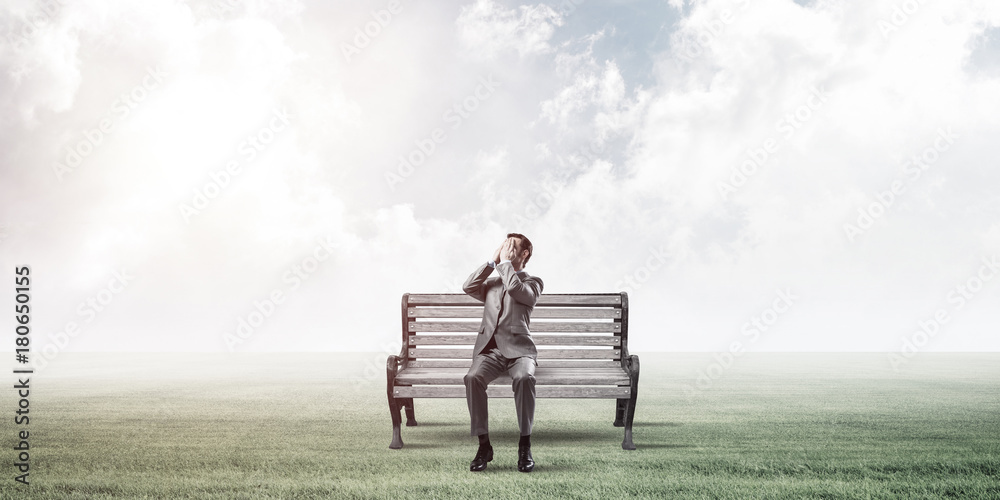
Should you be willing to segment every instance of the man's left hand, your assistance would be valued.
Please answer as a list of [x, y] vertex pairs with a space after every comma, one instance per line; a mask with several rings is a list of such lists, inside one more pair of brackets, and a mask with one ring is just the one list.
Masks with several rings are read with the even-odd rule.
[[516, 246], [513, 238], [508, 238], [504, 243], [501, 249], [500, 254], [501, 260], [513, 260], [516, 256]]

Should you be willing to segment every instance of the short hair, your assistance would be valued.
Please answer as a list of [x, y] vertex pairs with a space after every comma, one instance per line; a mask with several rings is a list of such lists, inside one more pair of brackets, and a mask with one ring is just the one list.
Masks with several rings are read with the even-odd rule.
[[520, 239], [523, 247], [522, 250], [528, 250], [528, 256], [524, 260], [525, 266], [533, 253], [533, 248], [532, 244], [528, 238], [522, 234], [518, 233], [509, 233], [506, 238], [516, 237]]

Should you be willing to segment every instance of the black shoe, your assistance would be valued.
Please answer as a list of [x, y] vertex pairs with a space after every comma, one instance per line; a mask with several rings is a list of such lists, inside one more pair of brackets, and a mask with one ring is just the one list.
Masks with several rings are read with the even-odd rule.
[[493, 450], [492, 446], [488, 445], [486, 447], [480, 446], [475, 457], [470, 465], [470, 471], [482, 471], [486, 469], [487, 463], [493, 460]]
[[518, 471], [527, 473], [532, 471], [535, 465], [531, 453], [530, 445], [522, 447], [519, 447], [518, 456]]

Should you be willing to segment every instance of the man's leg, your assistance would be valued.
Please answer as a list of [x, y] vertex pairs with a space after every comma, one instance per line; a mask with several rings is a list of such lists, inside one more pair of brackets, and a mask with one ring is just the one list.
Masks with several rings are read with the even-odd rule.
[[470, 464], [470, 471], [476, 472], [485, 470], [488, 464], [493, 458], [493, 449], [489, 442], [488, 429], [488, 401], [487, 388], [490, 382], [496, 379], [504, 370], [507, 360], [500, 355], [498, 350], [494, 348], [475, 357], [469, 371], [464, 379], [470, 416], [472, 435], [479, 437], [479, 445], [476, 455]]
[[478, 436], [488, 433], [488, 397], [486, 391], [489, 384], [504, 372], [505, 363], [501, 361], [498, 350], [493, 349], [488, 352], [484, 352], [475, 357], [468, 373], [464, 378], [471, 423], [471, 435]]
[[535, 379], [534, 375], [536, 363], [532, 357], [520, 357], [515, 360], [510, 367], [509, 372], [512, 378], [512, 386], [514, 393], [516, 410], [520, 429], [520, 436], [518, 450], [518, 470], [522, 472], [531, 472], [535, 464], [531, 455], [530, 436], [532, 429], [535, 404]]
[[521, 357], [516, 359], [510, 368], [509, 373], [512, 378], [512, 388], [514, 392], [515, 405], [521, 436], [531, 435], [535, 405], [535, 375], [536, 361], [530, 357]]

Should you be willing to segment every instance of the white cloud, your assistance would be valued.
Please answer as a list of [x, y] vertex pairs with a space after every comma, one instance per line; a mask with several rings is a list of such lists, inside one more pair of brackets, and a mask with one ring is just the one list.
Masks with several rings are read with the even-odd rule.
[[10, 10], [10, 4], [5, 4], [4, 16], [10, 29], [8, 37], [0, 49], [0, 66], [2, 70], [0, 100], [4, 115], [16, 117], [29, 124], [35, 123], [35, 115], [38, 108], [58, 112], [66, 109], [73, 103], [73, 96], [80, 79], [76, 56], [78, 44], [70, 30], [60, 20], [59, 10], [45, 11], [30, 9], [26, 12], [16, 13]]
[[[982, 115], [982, 109], [997, 110], [996, 81], [974, 81], [963, 68], [970, 42], [982, 31], [982, 19], [952, 4], [927, 4], [886, 41], [877, 32], [878, 15], [892, 10], [891, 2], [858, 9], [802, 8], [786, 1], [760, 1], [741, 11], [727, 1], [695, 4], [675, 35], [675, 51], [662, 63], [661, 86], [656, 90], [631, 164], [636, 191], [666, 204], [664, 217], [680, 221], [696, 235], [688, 266], [704, 290], [740, 284], [787, 283], [814, 299], [809, 305], [817, 315], [833, 315], [819, 338], [837, 338], [859, 348], [881, 349], [892, 342], [856, 325], [870, 320], [871, 311], [834, 314], [835, 304], [883, 304], [886, 294], [897, 299], [945, 292], [953, 270], [939, 267], [940, 258], [952, 260], [987, 251], [974, 240], [981, 229], [932, 242], [924, 235], [950, 225], [937, 204], [950, 204], [949, 196], [985, 208], [988, 203], [971, 192], [978, 176], [968, 175], [990, 156], [982, 146], [965, 141], [943, 154], [930, 175], [908, 192], [862, 243], [853, 245], [844, 238], [842, 225], [901, 173], [902, 166], [891, 158], [920, 152], [934, 140], [939, 128], [953, 125], [976, 138], [996, 133], [996, 126]], [[717, 187], [770, 138], [778, 148], [725, 202], [720, 198]], [[792, 336], [784, 346], [828, 345], [809, 336]], [[830, 98], [815, 109], [808, 109], [811, 89], [822, 89]], [[949, 193], [930, 180], [937, 177], [958, 189]], [[962, 344], [960, 334], [941, 340], [941, 346]], [[721, 220], [731, 220], [736, 229], [712, 228]], [[739, 302], [753, 298], [738, 298], [722, 309], [739, 310]], [[714, 25], [731, 8], [732, 22]], [[920, 200], [939, 201], [922, 207], [913, 203]], [[856, 30], [858, 23], [867, 23], [868, 30]], [[881, 282], [872, 294], [872, 280]], [[700, 51], [687, 51], [693, 42]]]
[[490, 59], [506, 51], [515, 51], [521, 56], [543, 54], [552, 51], [549, 41], [557, 27], [563, 24], [561, 16], [549, 6], [542, 4], [531, 6], [523, 5], [515, 9], [505, 9], [492, 0], [477, 0], [476, 3], [463, 7], [456, 22], [459, 39], [468, 57]]

